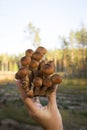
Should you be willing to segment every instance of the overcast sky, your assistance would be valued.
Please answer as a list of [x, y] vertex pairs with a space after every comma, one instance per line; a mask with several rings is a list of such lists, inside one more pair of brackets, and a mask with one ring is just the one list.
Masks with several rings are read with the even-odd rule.
[[70, 30], [74, 30], [78, 29], [81, 25], [83, 22], [86, 28], [87, 26], [87, 0], [0, 0], [0, 53], [17, 54], [23, 52], [28, 48], [32, 48], [32, 42], [29, 41], [26, 37], [24, 30], [26, 30], [28, 23], [32, 22], [34, 26], [40, 29], [41, 45], [42, 45], [48, 49], [60, 48], [61, 47], [61, 43], [59, 42], [58, 37], [59, 35], [63, 36], [63, 35], [67, 37], [70, 31]]

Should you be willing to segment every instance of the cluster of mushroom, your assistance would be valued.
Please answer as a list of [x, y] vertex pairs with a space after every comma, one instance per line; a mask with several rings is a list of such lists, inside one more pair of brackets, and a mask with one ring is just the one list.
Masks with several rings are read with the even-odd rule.
[[62, 79], [59, 74], [55, 73], [55, 67], [54, 62], [53, 60], [47, 61], [44, 57], [47, 51], [47, 49], [41, 46], [40, 46], [34, 51], [31, 49], [27, 49], [25, 52], [25, 56], [23, 56], [20, 60], [21, 66], [18, 71], [15, 75], [15, 77], [16, 79], [21, 81], [22, 86], [25, 92], [28, 97], [43, 96], [49, 96], [50, 94], [53, 90], [55, 85], [60, 84], [62, 81]]

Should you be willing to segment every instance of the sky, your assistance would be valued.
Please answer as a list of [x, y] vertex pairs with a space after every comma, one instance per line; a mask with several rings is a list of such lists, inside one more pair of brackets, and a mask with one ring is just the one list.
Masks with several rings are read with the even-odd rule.
[[81, 24], [84, 24], [86, 28], [87, 26], [87, 0], [0, 0], [0, 54], [4, 53], [11, 54], [18, 54], [23, 52], [27, 49], [29, 48], [33, 49], [32, 43], [26, 35], [25, 30], [27, 30], [27, 27], [30, 22], [32, 22], [32, 23], [35, 27], [40, 29], [40, 31], [41, 45], [49, 49], [61, 48], [61, 43], [59, 39], [59, 36], [63, 36], [67, 37], [68, 36], [70, 31], [73, 30], [75, 30], [81, 27]]

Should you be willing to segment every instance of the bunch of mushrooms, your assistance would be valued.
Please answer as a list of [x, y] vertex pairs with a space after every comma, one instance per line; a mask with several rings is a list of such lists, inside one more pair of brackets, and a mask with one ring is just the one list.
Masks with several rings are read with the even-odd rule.
[[28, 49], [25, 51], [25, 55], [20, 59], [20, 63], [21, 65], [16, 74], [15, 73], [15, 77], [16, 79], [21, 81], [22, 87], [23, 88], [25, 92], [28, 97], [43, 96], [49, 96], [50, 94], [53, 90], [54, 86], [56, 86], [56, 85], [61, 83], [62, 81], [62, 79], [60, 75], [55, 72], [55, 67], [54, 62], [55, 61], [51, 60], [48, 61], [44, 59], [46, 58], [44, 58], [47, 51], [47, 49], [41, 46], [39, 46], [34, 52], [32, 49]]

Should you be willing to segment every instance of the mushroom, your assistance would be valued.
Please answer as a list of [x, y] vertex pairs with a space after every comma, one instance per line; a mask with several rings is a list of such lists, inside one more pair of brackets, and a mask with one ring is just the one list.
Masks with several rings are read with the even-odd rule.
[[39, 95], [40, 91], [40, 87], [42, 86], [42, 78], [38, 77], [35, 77], [33, 80], [34, 91], [35, 95]]
[[31, 69], [31, 74], [33, 77], [33, 78], [37, 76], [38, 72], [37, 71], [39, 63], [39, 62], [34, 59], [31, 59], [31, 60], [29, 67], [30, 71]]
[[21, 79], [19, 75], [18, 76], [18, 72], [16, 73], [15, 74], [15, 79], [20, 80]]
[[15, 79], [20, 79], [20, 80], [22, 84], [22, 86], [25, 91], [28, 90], [28, 92], [30, 88], [30, 84], [29, 77], [28, 78], [30, 71], [29, 72], [28, 68], [24, 67], [21, 67], [18, 71], [15, 76], [17, 78]]
[[25, 51], [25, 55], [29, 57], [31, 57], [34, 51], [32, 49], [28, 49]]
[[20, 67], [17, 73], [17, 74], [20, 78], [20, 79], [25, 77], [25, 76], [29, 74], [30, 70], [29, 72], [28, 68], [24, 67], [21, 67], [21, 69]]
[[50, 78], [51, 77], [45, 77], [43, 80], [43, 86], [49, 88], [47, 87], [51, 87], [52, 86], [52, 82]]
[[56, 74], [54, 74], [50, 77], [52, 82], [52, 86], [48, 88], [47, 88], [46, 92], [46, 96], [49, 96], [54, 90], [55, 86], [60, 84], [62, 81], [62, 79], [60, 75], [55, 73]]
[[53, 74], [51, 77], [52, 83], [53, 85], [60, 84], [62, 81], [62, 79], [60, 75], [58, 74]]
[[36, 60], [39, 61], [42, 59], [43, 55], [41, 52], [37, 51], [35, 51], [32, 56], [31, 58]]
[[41, 52], [44, 56], [45, 53], [46, 55], [47, 49], [41, 46], [39, 46], [36, 50], [37, 52]]
[[52, 82], [50, 78], [51, 77], [44, 77], [42, 84], [42, 86], [40, 90], [40, 95], [45, 95], [47, 89], [52, 86]]
[[42, 73], [41, 68], [46, 62], [47, 61], [43, 60], [39, 62], [38, 71], [37, 69], [38, 73], [38, 76], [42, 78], [44, 78], [44, 74]]
[[41, 67], [41, 72], [45, 75], [52, 75], [50, 74], [54, 73], [55, 69], [54, 62], [53, 61], [49, 61]]
[[31, 61], [31, 58], [27, 56], [23, 56], [25, 57], [22, 57], [20, 61], [22, 66], [24, 66], [28, 67]]
[[39, 63], [39, 62], [34, 59], [31, 59], [31, 61], [29, 67], [30, 70], [34, 70], [38, 67]]

